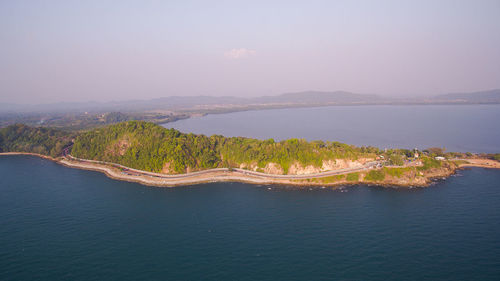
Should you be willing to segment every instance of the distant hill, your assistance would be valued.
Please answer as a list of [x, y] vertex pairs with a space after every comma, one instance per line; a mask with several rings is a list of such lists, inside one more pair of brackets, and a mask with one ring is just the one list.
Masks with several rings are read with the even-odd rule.
[[332, 92], [306, 91], [308, 92], [289, 93], [273, 96], [267, 96], [252, 98], [248, 98], [225, 96], [173, 96], [147, 100], [135, 100], [103, 102], [87, 102], [57, 103], [34, 105], [26, 105], [10, 104], [0, 107], [0, 112], [75, 112], [92, 112], [121, 111], [125, 112], [155, 110], [161, 109], [168, 110], [191, 109], [206, 106], [218, 106], [223, 107], [252, 105], [281, 104], [286, 105], [290, 104], [305, 105], [340, 104], [363, 103], [374, 103], [382, 101], [382, 98], [374, 95], [364, 95], [340, 91]]
[[144, 111], [158, 109], [163, 109], [170, 110], [182, 108], [190, 108], [201, 105], [211, 105], [220, 104], [224, 105], [248, 103], [248, 99], [235, 97], [191, 96], [173, 96], [148, 100], [130, 100], [122, 101], [100, 102], [91, 101], [89, 102], [67, 102], [32, 105], [8, 104], [0, 104], [0, 113], [28, 112], [87, 112], [91, 112], [122, 111], [126, 112], [139, 111]]
[[322, 91], [307, 91], [292, 93], [285, 93], [280, 95], [249, 98], [225, 96], [173, 96], [148, 100], [137, 100], [102, 102], [87, 102], [57, 103], [34, 105], [0, 104], [0, 113], [54, 112], [74, 113], [79, 112], [142, 112], [152, 110], [181, 110], [186, 109], [193, 110], [210, 107], [227, 108], [256, 106], [279, 105], [283, 107], [294, 106], [342, 105], [369, 104], [485, 104], [489, 103], [496, 104], [500, 103], [500, 89], [468, 93], [454, 93], [434, 96], [429, 98], [418, 97], [410, 98], [395, 98], [366, 94], [360, 94], [343, 91], [326, 92]]
[[337, 103], [343, 104], [348, 103], [367, 103], [380, 102], [387, 99], [374, 95], [361, 94], [357, 94], [349, 92], [341, 91], [330, 92], [314, 91], [305, 91], [303, 92], [291, 93], [287, 93], [276, 96], [266, 96], [252, 99], [255, 101], [261, 103], [287, 103], [310, 104]]
[[0, 152], [31, 152], [55, 157], [60, 156], [64, 148], [68, 147], [71, 143], [71, 141], [74, 136], [73, 134], [52, 128], [36, 127], [32, 127], [21, 124], [16, 124], [0, 129]]
[[494, 104], [500, 103], [500, 89], [496, 89], [492, 90], [467, 93], [453, 93], [441, 95], [436, 96], [432, 98], [432, 100], [439, 101], [444, 101], [456, 103], [481, 104], [496, 103]]

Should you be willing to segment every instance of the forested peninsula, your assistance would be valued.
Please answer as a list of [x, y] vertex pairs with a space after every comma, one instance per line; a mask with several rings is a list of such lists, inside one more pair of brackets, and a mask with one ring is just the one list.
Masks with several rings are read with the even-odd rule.
[[442, 149], [432, 148], [422, 151], [402, 149], [381, 150], [375, 147], [358, 147], [337, 142], [311, 141], [300, 139], [292, 139], [280, 141], [255, 139], [239, 137], [210, 136], [182, 133], [174, 129], [167, 129], [156, 124], [140, 121], [128, 121], [79, 133], [63, 131], [51, 128], [31, 127], [19, 124], [0, 129], [0, 152], [18, 152], [33, 153], [49, 156], [61, 163], [72, 167], [102, 171], [114, 178], [139, 182], [152, 185], [167, 186], [189, 184], [211, 181], [243, 181], [255, 183], [276, 183], [296, 185], [333, 185], [363, 183], [400, 186], [424, 186], [429, 184], [433, 178], [450, 176], [458, 168], [467, 166], [500, 167], [500, 155], [475, 155], [463, 153], [445, 153]]
[[380, 151], [374, 147], [357, 147], [341, 143], [317, 141], [309, 142], [299, 139], [292, 139], [276, 142], [272, 139], [266, 140], [261, 140], [239, 137], [228, 138], [223, 136], [215, 135], [208, 137], [204, 135], [185, 134], [173, 129], [167, 129], [152, 123], [138, 122], [126, 122], [81, 134], [76, 139], [71, 152], [73, 156], [80, 158], [106, 161], [120, 164], [141, 170], [170, 173], [182, 173], [214, 168], [246, 167], [260, 171], [271, 170], [271, 166], [281, 173], [286, 174], [300, 165], [305, 167], [310, 165], [321, 167], [325, 161], [338, 159], [355, 160], [362, 158], [374, 159]]

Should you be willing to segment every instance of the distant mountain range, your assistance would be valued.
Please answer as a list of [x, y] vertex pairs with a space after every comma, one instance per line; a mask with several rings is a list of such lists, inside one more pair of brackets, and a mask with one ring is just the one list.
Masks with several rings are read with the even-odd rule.
[[456, 103], [477, 103], [481, 104], [494, 103], [500, 103], [500, 89], [496, 89], [494, 90], [484, 91], [469, 93], [453, 93], [435, 96], [432, 100], [439, 101], [446, 101]]
[[249, 100], [254, 103], [261, 103], [265, 104], [270, 103], [275, 103], [310, 104], [337, 103], [339, 104], [360, 103], [368, 103], [381, 102], [388, 99], [375, 95], [359, 94], [343, 91], [328, 92], [314, 91], [303, 91], [305, 92], [287, 93], [275, 96], [267, 96], [254, 98]]
[[191, 110], [211, 108], [243, 108], [251, 106], [254, 108], [259, 107], [279, 106], [283, 107], [335, 105], [364, 105], [387, 104], [500, 104], [500, 89], [467, 93], [453, 93], [424, 98], [396, 98], [365, 94], [360, 94], [343, 91], [326, 92], [316, 91], [308, 91], [293, 93], [287, 93], [275, 96], [266, 96], [251, 98], [246, 98], [226, 96], [215, 97], [211, 96], [175, 96], [146, 100], [136, 100], [105, 102], [58, 103], [36, 105], [0, 104], [0, 112], [7, 113], [50, 112], [91, 112], [122, 111], [126, 112], [156, 110]]

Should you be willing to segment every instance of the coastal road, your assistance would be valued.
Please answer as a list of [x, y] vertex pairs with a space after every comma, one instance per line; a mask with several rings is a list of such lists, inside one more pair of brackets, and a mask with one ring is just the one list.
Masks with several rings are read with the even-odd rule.
[[182, 179], [204, 175], [216, 172], [229, 172], [238, 173], [245, 176], [251, 176], [269, 179], [286, 179], [290, 180], [305, 179], [319, 178], [337, 175], [363, 171], [372, 169], [382, 164], [382, 161], [371, 161], [359, 167], [348, 168], [328, 171], [318, 173], [298, 175], [277, 175], [264, 173], [248, 170], [237, 168], [218, 168], [175, 175], [168, 175], [144, 171], [131, 168], [118, 164], [101, 161], [82, 159], [74, 157], [69, 154], [65, 156], [71, 160], [80, 162], [107, 165], [117, 168], [122, 169], [124, 174], [139, 176], [145, 176], [166, 179]]
[[372, 169], [381, 163], [378, 161], [371, 161], [360, 167], [349, 168], [327, 171], [318, 173], [298, 175], [277, 175], [262, 173], [254, 171], [235, 168], [232, 170], [246, 175], [278, 179], [305, 179], [326, 177], [331, 176], [349, 173], [362, 171]]

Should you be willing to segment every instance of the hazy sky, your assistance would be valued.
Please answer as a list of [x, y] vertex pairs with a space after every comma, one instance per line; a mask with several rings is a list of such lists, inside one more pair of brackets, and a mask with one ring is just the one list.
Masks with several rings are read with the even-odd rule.
[[48, 1], [0, 1], [0, 102], [33, 103], [71, 101], [142, 99], [175, 95], [223, 95], [246, 96], [270, 95], [305, 90], [337, 90], [392, 95], [423, 95], [500, 88], [500, 0], [442, 1], [438, 0], [392, 1], [222, 1]]

